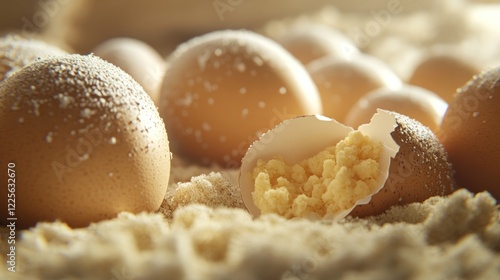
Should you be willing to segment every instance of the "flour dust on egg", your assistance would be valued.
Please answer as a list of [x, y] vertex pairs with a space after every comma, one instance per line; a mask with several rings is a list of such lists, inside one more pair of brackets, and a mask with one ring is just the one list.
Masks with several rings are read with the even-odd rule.
[[438, 136], [449, 153], [450, 159], [456, 172], [457, 184], [474, 192], [489, 191], [495, 199], [500, 200], [500, 179], [499, 175], [500, 157], [500, 150], [498, 145], [500, 141], [500, 67], [484, 70], [481, 74], [475, 76], [457, 91], [455, 98], [450, 104], [444, 116], [443, 121], [439, 129]]
[[240, 30], [228, 30], [211, 33], [194, 38], [178, 47], [168, 60], [169, 66], [164, 76], [161, 92], [159, 109], [172, 142], [172, 152], [188, 158], [199, 164], [212, 164], [216, 163], [225, 167], [237, 167], [250, 144], [264, 132], [275, 126], [283, 120], [301, 115], [321, 113], [321, 101], [316, 87], [304, 67], [283, 48], [271, 40], [253, 32]]
[[37, 60], [53, 56], [58, 56], [68, 54], [64, 50], [40, 40], [32, 39], [28, 39], [17, 35], [9, 34], [0, 39], [0, 82], [5, 79], [16, 71]]
[[415, 202], [422, 202], [431, 197], [436, 196], [445, 196], [451, 194], [457, 187], [453, 168], [447, 152], [433, 131], [428, 127], [416, 120], [395, 112], [388, 112], [394, 117], [396, 122], [396, 126], [393, 132], [391, 132], [391, 138], [396, 142], [399, 147], [398, 152], [395, 157], [391, 159], [389, 170], [389, 175], [382, 189], [370, 199], [370, 203], [357, 206], [351, 213], [352, 216], [363, 217], [382, 214], [391, 207], [395, 205], [403, 205]]
[[[137, 213], [145, 211], [157, 211], [164, 198], [170, 174], [170, 158], [169, 145], [164, 125], [152, 101], [137, 82], [119, 68], [95, 56], [63, 55], [34, 62], [16, 72], [0, 84], [0, 162], [4, 167], [9, 163], [15, 164], [17, 187], [15, 191], [16, 202], [17, 225], [21, 228], [33, 226], [38, 222], [59, 220], [73, 227], [85, 227], [91, 223], [113, 218], [122, 211]], [[2, 204], [1, 219], [6, 222], [7, 211], [6, 204]], [[0, 179], [7, 183], [7, 172], [1, 173]], [[7, 198], [7, 188], [1, 188], [0, 195]]]

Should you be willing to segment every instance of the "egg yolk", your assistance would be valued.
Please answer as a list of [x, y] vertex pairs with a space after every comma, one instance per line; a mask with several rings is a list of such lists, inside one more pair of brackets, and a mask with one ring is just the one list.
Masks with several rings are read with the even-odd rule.
[[271, 213], [278, 214], [287, 218], [302, 217], [312, 214], [323, 216], [327, 214], [333, 214], [352, 208], [358, 200], [367, 196], [378, 188], [377, 179], [380, 173], [380, 166], [379, 161], [382, 150], [382, 144], [371, 139], [367, 136], [358, 131], [353, 131], [344, 139], [334, 146], [328, 147], [314, 156], [296, 164], [288, 164], [280, 157], [276, 157], [268, 161], [258, 160], [252, 174], [255, 181], [255, 188], [252, 194], [255, 205], [259, 208], [262, 214]]

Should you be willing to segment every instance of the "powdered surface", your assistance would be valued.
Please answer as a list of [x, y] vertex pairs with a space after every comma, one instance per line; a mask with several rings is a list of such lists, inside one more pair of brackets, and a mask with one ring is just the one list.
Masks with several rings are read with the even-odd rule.
[[[488, 193], [481, 193], [475, 196], [462, 189], [447, 198], [434, 197], [425, 202], [390, 209], [386, 214], [368, 219], [345, 219], [339, 222], [311, 221], [304, 219], [287, 220], [273, 214], [263, 215], [254, 221], [244, 209], [216, 207], [194, 204], [178, 208], [170, 221], [162, 214], [134, 214], [124, 213], [114, 219], [98, 223], [82, 229], [72, 229], [61, 223], [43, 223], [28, 231], [21, 232], [22, 237], [17, 244], [18, 272], [10, 273], [4, 268], [0, 270], [0, 279], [497, 279], [500, 275], [500, 224], [497, 205]], [[212, 184], [216, 188], [226, 184], [219, 172], [193, 178], [190, 187]], [[2, 241], [2, 258], [5, 246]]]

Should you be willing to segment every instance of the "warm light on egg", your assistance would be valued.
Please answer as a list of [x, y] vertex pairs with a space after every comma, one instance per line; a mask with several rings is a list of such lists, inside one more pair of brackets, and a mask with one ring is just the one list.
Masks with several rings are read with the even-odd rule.
[[161, 93], [159, 110], [165, 122], [172, 143], [173, 151], [201, 164], [217, 163], [225, 167], [237, 167], [250, 144], [263, 132], [273, 127], [285, 119], [305, 114], [321, 113], [321, 101], [315, 85], [302, 65], [280, 46], [271, 40], [252, 32], [229, 30], [211, 33], [195, 38], [180, 46], [169, 59], [169, 67], [164, 77]]
[[323, 109], [323, 114], [338, 121], [343, 122], [350, 108], [364, 95], [373, 90], [383, 87], [396, 90], [403, 85], [398, 76], [385, 64], [381, 61], [371, 56], [361, 54], [357, 54], [348, 59], [340, 59], [334, 56], [329, 56], [318, 59], [308, 64], [307, 69], [317, 86], [322, 99]]
[[[17, 177], [16, 197], [18, 201], [16, 212], [20, 219], [16, 222], [19, 228], [34, 226], [37, 222], [61, 220], [73, 227], [83, 227], [100, 220], [113, 218], [122, 211], [135, 213], [158, 210], [165, 194], [170, 174], [170, 159], [169, 144], [164, 125], [152, 101], [137, 82], [119, 68], [95, 56], [64, 55], [34, 62], [13, 74], [0, 85], [0, 161], [16, 163], [16, 172], [23, 175]], [[6, 197], [7, 188], [1, 188], [0, 194]], [[2, 211], [1, 216], [4, 221], [8, 211]], [[1, 180], [7, 181], [6, 174], [0, 175]]]

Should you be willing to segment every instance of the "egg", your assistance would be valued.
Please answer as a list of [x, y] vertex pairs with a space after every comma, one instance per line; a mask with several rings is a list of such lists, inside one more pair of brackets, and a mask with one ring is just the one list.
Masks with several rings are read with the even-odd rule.
[[119, 67], [133, 77], [144, 89], [149, 95], [156, 105], [158, 103], [159, 93], [161, 82], [165, 68], [164, 60], [157, 51], [143, 41], [130, 38], [114, 38], [106, 41], [94, 48], [93, 53], [97, 56]]
[[448, 105], [444, 100], [434, 93], [416, 86], [405, 85], [398, 89], [381, 88], [370, 92], [357, 101], [350, 109], [345, 118], [345, 124], [351, 126], [356, 127], [369, 121], [378, 108], [397, 112], [417, 120], [430, 128], [434, 131], [437, 131]]
[[358, 48], [343, 34], [327, 26], [323, 25], [309, 23], [309, 24], [304, 23], [302, 24], [297, 24], [284, 31], [282, 34], [277, 36], [275, 40], [290, 52], [296, 58], [305, 65], [315, 60], [325, 56], [332, 56], [341, 59], [345, 59], [360, 52]]
[[451, 102], [453, 100], [456, 90], [463, 85], [476, 74], [480, 72], [479, 68], [471, 63], [459, 57], [448, 54], [432, 54], [424, 58], [415, 68], [408, 82], [410, 84], [416, 85], [427, 89], [437, 94], [447, 102]]
[[[16, 72], [0, 85], [0, 164], [15, 170], [15, 189], [17, 226], [22, 227], [34, 226], [39, 221], [61, 220], [74, 227], [86, 226], [90, 223], [114, 217], [120, 212], [125, 211], [136, 213], [144, 211], [155, 211], [159, 208], [165, 194], [169, 179], [170, 161], [169, 145], [164, 125], [153, 103], [138, 83], [120, 69], [94, 56], [64, 55], [34, 62]], [[7, 221], [7, 205], [2, 203], [1, 220]], [[7, 183], [7, 170], [0, 175], [2, 181]], [[7, 188], [1, 188], [0, 195], [7, 198]]]
[[458, 184], [474, 192], [489, 191], [496, 199], [500, 201], [500, 179], [498, 175], [500, 163], [500, 150], [498, 146], [500, 139], [500, 131], [499, 127], [500, 117], [500, 66], [485, 71], [473, 78], [461, 88], [457, 92], [456, 96], [449, 106], [439, 130], [438, 135], [448, 153], [455, 170]]
[[421, 202], [432, 196], [449, 194], [454, 188], [453, 172], [445, 151], [431, 130], [416, 121], [394, 112], [378, 110], [369, 123], [361, 126], [357, 130], [320, 115], [304, 116], [286, 120], [265, 134], [250, 147], [242, 162], [239, 181], [243, 200], [250, 213], [255, 216], [267, 213], [274, 213], [290, 218], [300, 217], [341, 219], [347, 215], [364, 216], [381, 214], [392, 206], [414, 202]]
[[402, 83], [398, 76], [386, 65], [382, 62], [375, 58], [367, 55], [357, 54], [348, 59], [340, 59], [334, 56], [328, 56], [315, 60], [307, 65], [307, 69], [316, 85], [321, 96], [323, 107], [323, 115], [337, 120], [343, 122], [346, 115], [349, 110], [356, 102], [359, 99], [370, 91], [383, 87], [394, 89], [401, 87]]
[[383, 188], [376, 194], [372, 196], [370, 203], [358, 206], [352, 211], [351, 216], [363, 217], [381, 214], [394, 205], [403, 205], [415, 202], [422, 202], [431, 197], [449, 195], [457, 188], [453, 169], [449, 159], [448, 154], [433, 131], [419, 122], [404, 115], [393, 112], [389, 113], [394, 116], [397, 125], [391, 135], [392, 139], [398, 144], [399, 150], [395, 157], [391, 159], [389, 170], [389, 175]]
[[226, 168], [238, 167], [244, 154], [251, 143], [257, 139], [259, 135], [286, 119], [306, 114], [321, 113], [321, 101], [317, 89], [305, 68], [284, 49], [273, 41], [250, 31], [226, 30], [207, 34], [193, 39], [180, 46], [168, 59], [169, 67], [166, 72], [162, 84], [159, 111], [165, 122], [172, 145], [172, 151], [199, 164], [218, 164]]
[[15, 35], [8, 35], [0, 39], [0, 82], [5, 79], [16, 71], [33, 62], [41, 58], [46, 58], [52, 56], [57, 56], [67, 54], [64, 50], [41, 41], [33, 39], [28, 39]]

